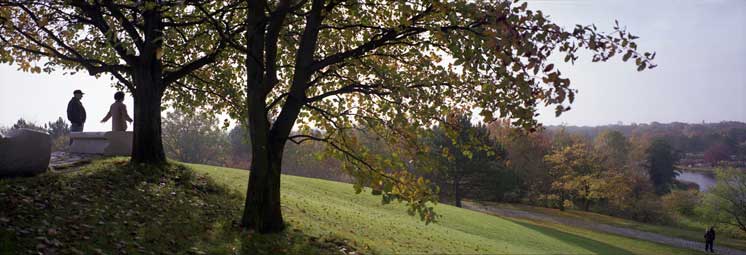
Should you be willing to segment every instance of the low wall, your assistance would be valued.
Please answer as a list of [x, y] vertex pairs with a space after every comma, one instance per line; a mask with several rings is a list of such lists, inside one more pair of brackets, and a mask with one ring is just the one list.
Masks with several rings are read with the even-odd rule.
[[127, 156], [131, 155], [133, 132], [118, 131], [116, 132], [70, 132], [70, 138], [72, 141], [69, 151], [72, 153], [93, 154], [97, 154], [113, 156]]

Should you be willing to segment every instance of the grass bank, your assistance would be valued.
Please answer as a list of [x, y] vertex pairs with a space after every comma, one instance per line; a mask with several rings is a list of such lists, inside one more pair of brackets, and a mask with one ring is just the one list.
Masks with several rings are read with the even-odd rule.
[[239, 218], [248, 176], [248, 171], [200, 165], [174, 165], [159, 169], [127, 165], [125, 159], [108, 159], [95, 162], [79, 171], [65, 174], [51, 173], [31, 178], [0, 180], [0, 254], [34, 253], [89, 254], [101, 253], [162, 254], [339, 254], [341, 250], [370, 254], [414, 253], [485, 254], [700, 254], [696, 251], [675, 248], [645, 241], [561, 226], [525, 221], [511, 220], [445, 205], [438, 205], [436, 209], [442, 216], [438, 223], [426, 225], [406, 213], [402, 204], [381, 205], [379, 197], [363, 194], [355, 195], [350, 184], [283, 175], [282, 184], [283, 212], [288, 223], [288, 231], [273, 235], [259, 235], [239, 230], [235, 221]]

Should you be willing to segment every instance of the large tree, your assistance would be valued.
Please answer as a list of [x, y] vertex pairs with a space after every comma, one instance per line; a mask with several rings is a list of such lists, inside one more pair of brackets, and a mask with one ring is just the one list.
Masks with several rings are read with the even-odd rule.
[[97, 0], [93, 1], [81, 0], [0, 0], [0, 63], [17, 64], [21, 70], [33, 72], [49, 72], [59, 69], [75, 72], [83, 70], [96, 77], [109, 75], [118, 87], [127, 89], [134, 95], [134, 113], [135, 117], [132, 161], [140, 163], [165, 163], [165, 156], [161, 139], [161, 112], [164, 95], [169, 99], [168, 89], [183, 83], [186, 76], [208, 64], [213, 63], [226, 46], [220, 36], [230, 37], [235, 30], [227, 26], [225, 31], [218, 31], [211, 26], [204, 14], [229, 20], [230, 16], [227, 10], [234, 10], [222, 1], [169, 1], [151, 0], [133, 1]]
[[[592, 25], [564, 28], [550, 21], [543, 12], [528, 9], [527, 4], [510, 1], [419, 1], [249, 0], [242, 3], [244, 36], [236, 40], [224, 35], [232, 49], [230, 58], [245, 60], [244, 66], [234, 68], [245, 75], [209, 75], [225, 71], [217, 66], [210, 72], [198, 73], [199, 82], [192, 84], [194, 91], [209, 91], [209, 98], [221, 103], [238, 82], [244, 83], [245, 105], [237, 104], [237, 97], [230, 97], [228, 106], [237, 106], [232, 115], [240, 118], [248, 126], [252, 144], [251, 170], [242, 225], [263, 232], [276, 232], [284, 227], [280, 203], [280, 178], [282, 157], [286, 142], [322, 141], [328, 145], [328, 153], [345, 161], [343, 169], [356, 179], [355, 187], [358, 192], [365, 186], [381, 191], [383, 201], [401, 200], [409, 203], [409, 212], [429, 222], [435, 218], [430, 202], [437, 200], [430, 184], [411, 173], [404, 159], [411, 159], [422, 147], [417, 141], [423, 127], [433, 126], [453, 108], [477, 111], [488, 121], [498, 116], [511, 119], [514, 125], [531, 130], [538, 125], [535, 116], [539, 105], [555, 107], [557, 115], [569, 109], [568, 104], [574, 99], [575, 91], [553, 61], [575, 62], [581, 49], [588, 49], [593, 61], [605, 61], [616, 55], [623, 55], [623, 60], [633, 60], [639, 70], [653, 67], [654, 54], [638, 52], [635, 37], [617, 24], [611, 33], [601, 33]], [[393, 147], [388, 158], [372, 153], [350, 134], [361, 126]], [[211, 21], [216, 30], [226, 30], [232, 23], [213, 17]], [[320, 135], [314, 135], [311, 128], [321, 130]]]
[[662, 138], [655, 138], [646, 151], [646, 166], [651, 180], [655, 188], [657, 194], [661, 195], [669, 192], [672, 184], [678, 173], [675, 167], [678, 160], [678, 156], [668, 141]]

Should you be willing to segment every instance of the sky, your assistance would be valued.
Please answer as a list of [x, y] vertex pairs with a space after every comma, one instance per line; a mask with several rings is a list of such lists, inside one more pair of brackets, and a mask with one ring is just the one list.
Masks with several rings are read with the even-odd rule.
[[[529, 0], [529, 8], [542, 10], [552, 21], [570, 29], [576, 24], [596, 24], [601, 31], [610, 31], [616, 19], [633, 34], [640, 37], [638, 43], [640, 50], [657, 52], [655, 69], [637, 72], [633, 63], [624, 63], [617, 57], [605, 63], [593, 63], [587, 58], [579, 60], [575, 65], [559, 64], [558, 68], [572, 81], [572, 87], [579, 91], [571, 110], [556, 118], [552, 109], [542, 109], [538, 120], [546, 125], [598, 125], [622, 123], [677, 122], [695, 123], [729, 121], [746, 121], [746, 0]], [[49, 74], [32, 74], [18, 71], [16, 66], [0, 65], [0, 126], [10, 126], [20, 118], [39, 123], [49, 122], [65, 116], [66, 106], [76, 88], [86, 93], [82, 101], [88, 114], [85, 131], [109, 131], [112, 124], [99, 122], [105, 115], [116, 91], [107, 76], [97, 79], [82, 72], [75, 75]], [[132, 98], [128, 96], [125, 101], [132, 116]]]

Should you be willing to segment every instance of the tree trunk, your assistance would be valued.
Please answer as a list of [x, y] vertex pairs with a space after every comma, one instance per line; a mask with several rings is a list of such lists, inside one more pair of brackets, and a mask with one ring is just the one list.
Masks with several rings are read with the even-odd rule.
[[460, 188], [459, 181], [454, 181], [453, 185], [454, 197], [455, 202], [455, 206], [461, 208], [462, 206], [461, 199], [462, 201]]
[[261, 233], [274, 233], [282, 231], [285, 226], [281, 210], [280, 191], [281, 169], [282, 153], [275, 153], [270, 150], [261, 150], [256, 147], [275, 147], [278, 145], [262, 144], [254, 143], [258, 145], [253, 147], [256, 153], [252, 153], [251, 169], [244, 212], [242, 219], [242, 226], [246, 228], [256, 230]]
[[[311, 12], [307, 20], [296, 57], [295, 70], [290, 92], [279, 114], [273, 123], [271, 129], [267, 115], [267, 107], [266, 102], [267, 96], [276, 81], [275, 56], [270, 55], [266, 58], [268, 62], [262, 63], [264, 55], [265, 21], [263, 10], [267, 3], [262, 1], [257, 2], [249, 1], [253, 13], [247, 16], [247, 39], [250, 51], [247, 60], [247, 92], [250, 136], [252, 143], [252, 158], [249, 183], [242, 222], [243, 227], [265, 233], [281, 232], [285, 228], [280, 203], [280, 180], [282, 157], [286, 140], [304, 103], [306, 85], [310, 77], [310, 67], [313, 61], [313, 54], [321, 21], [321, 11], [324, 1], [320, 0], [314, 0]], [[267, 54], [275, 54], [274, 50], [270, 48]], [[269, 33], [272, 38], [274, 33]], [[270, 46], [274, 44], [268, 42]]]
[[285, 139], [277, 139], [270, 135], [269, 124], [263, 105], [264, 101], [250, 100], [249, 125], [252, 149], [252, 157], [249, 181], [243, 216], [241, 223], [244, 228], [256, 230], [262, 233], [274, 233], [282, 231], [285, 227], [281, 209], [280, 192], [280, 178], [282, 158], [282, 154], [284, 147]]
[[589, 211], [590, 203], [590, 199], [585, 199], [584, 202], [584, 211], [587, 211], [585, 212]]
[[[147, 9], [143, 14], [145, 44], [137, 59], [137, 66], [133, 67], [132, 77], [135, 89], [134, 94], [134, 111], [135, 115], [134, 132], [131, 163], [162, 164], [166, 163], [166, 159], [161, 138], [161, 103], [163, 93], [165, 89], [162, 67], [158, 53], [162, 47], [163, 27], [161, 19], [160, 9]], [[151, 4], [156, 1], [150, 0]]]
[[153, 70], [144, 67], [137, 70], [134, 79], [136, 89], [134, 93], [134, 110], [135, 120], [133, 128], [134, 132], [131, 162], [135, 163], [162, 164], [166, 162], [166, 159], [161, 138], [161, 105], [162, 93], [160, 88], [161, 76], [153, 74]]

